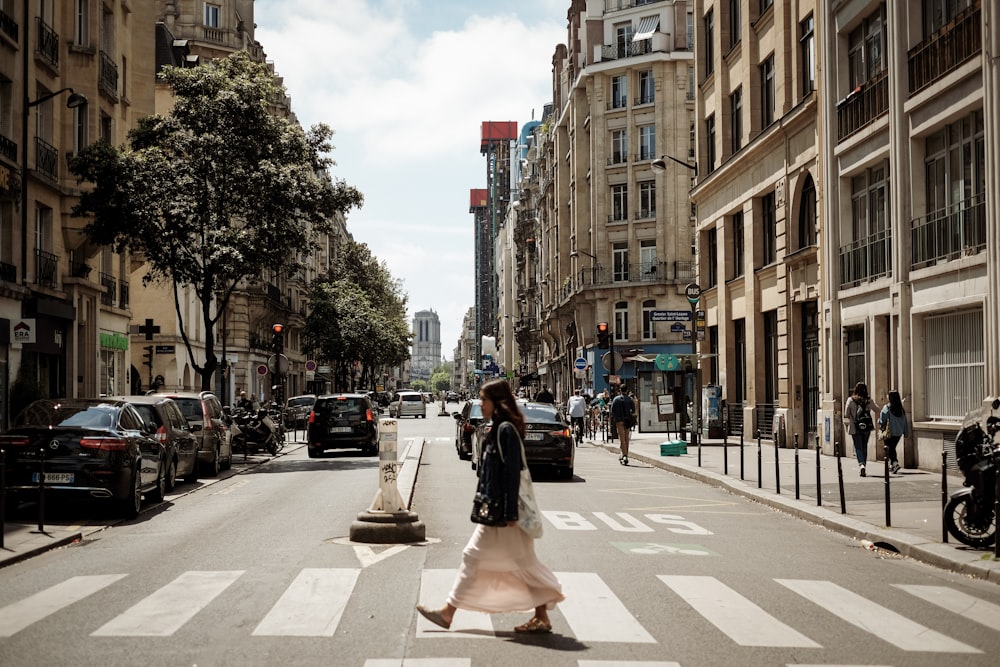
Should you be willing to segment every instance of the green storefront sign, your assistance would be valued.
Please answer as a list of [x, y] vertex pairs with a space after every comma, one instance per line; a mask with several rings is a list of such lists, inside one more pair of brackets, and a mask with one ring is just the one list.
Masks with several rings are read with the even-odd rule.
[[99, 334], [100, 344], [102, 348], [126, 351], [129, 349], [129, 339], [127, 336], [117, 333], [105, 333], [103, 332]]

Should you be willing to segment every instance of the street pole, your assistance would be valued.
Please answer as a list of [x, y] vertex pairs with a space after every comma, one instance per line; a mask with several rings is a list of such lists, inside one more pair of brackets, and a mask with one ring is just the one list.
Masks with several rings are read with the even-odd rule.
[[700, 287], [695, 283], [691, 283], [686, 286], [685, 292], [691, 308], [691, 331], [692, 385], [692, 444], [698, 448], [698, 456], [699, 466], [701, 461], [700, 416], [700, 404], [699, 395], [701, 390], [700, 367], [697, 349], [697, 336], [698, 332], [697, 321], [697, 305], [700, 299], [701, 293]]

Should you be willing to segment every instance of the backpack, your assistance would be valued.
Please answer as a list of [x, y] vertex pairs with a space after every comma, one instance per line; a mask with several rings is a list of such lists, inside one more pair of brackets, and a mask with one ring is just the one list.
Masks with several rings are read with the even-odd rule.
[[873, 430], [874, 426], [870, 412], [867, 408], [867, 401], [865, 402], [865, 406], [862, 406], [855, 401], [855, 405], [859, 407], [854, 418], [854, 425], [857, 432], [863, 433], [867, 433]]

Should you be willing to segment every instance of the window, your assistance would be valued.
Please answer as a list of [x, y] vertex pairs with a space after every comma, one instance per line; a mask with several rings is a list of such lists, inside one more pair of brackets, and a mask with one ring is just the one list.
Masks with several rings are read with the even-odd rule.
[[805, 97], [814, 91], [815, 87], [815, 51], [814, 28], [814, 17], [811, 15], [800, 23], [800, 65], [802, 69], [801, 77], [802, 97]]
[[624, 341], [628, 340], [628, 317], [627, 302], [622, 301], [615, 304], [614, 317], [614, 341]]
[[611, 158], [610, 162], [613, 164], [619, 164], [627, 162], [627, 135], [625, 130], [613, 130], [611, 134]]
[[686, 16], [686, 25], [687, 35], [686, 46], [688, 51], [693, 51], [694, 47], [694, 18], [693, 14], [689, 13]]
[[799, 215], [798, 234], [799, 248], [804, 248], [815, 245], [817, 241], [816, 228], [816, 216], [817, 212], [815, 184], [811, 176], [807, 174], [805, 183], [803, 187]]
[[641, 270], [644, 276], [651, 275], [655, 275], [657, 267], [656, 241], [650, 240], [640, 240], [640, 262]]
[[741, 149], [742, 129], [742, 87], [735, 90], [730, 96], [731, 131], [732, 153], [736, 153]]
[[953, 314], [929, 317], [924, 320], [926, 346], [925, 357], [927, 400], [927, 418], [960, 419], [974, 407], [979, 405], [986, 391], [984, 340], [984, 319], [981, 309]]
[[709, 10], [704, 17], [705, 46], [704, 51], [704, 64], [706, 77], [714, 72], [714, 15], [713, 10]]
[[741, 39], [741, 4], [742, 0], [729, 0], [729, 24], [730, 48], [736, 45]]
[[883, 57], [885, 40], [883, 15], [884, 4], [878, 10], [864, 20], [861, 25], [850, 33], [848, 39], [848, 71], [851, 89], [855, 89], [874, 78], [885, 70], [886, 64]]
[[625, 108], [627, 104], [627, 77], [623, 75], [612, 77], [612, 96], [611, 105], [613, 109]]
[[868, 239], [885, 231], [888, 214], [887, 184], [885, 176], [886, 167], [878, 166], [867, 170], [863, 173], [851, 179], [852, 215], [852, 237], [855, 241]]
[[112, 129], [112, 118], [108, 115], [102, 112], [101, 111], [100, 120], [100, 139], [109, 142], [113, 142]]
[[612, 212], [612, 221], [628, 221], [628, 187], [624, 184], [611, 186]]
[[73, 155], [77, 155], [84, 148], [88, 145], [87, 136], [87, 103], [73, 109]]
[[220, 27], [220, 6], [212, 4], [206, 3], [204, 9], [204, 25], [207, 27], [216, 28]]
[[717, 230], [713, 228], [706, 232], [705, 264], [706, 286], [710, 288], [716, 286], [717, 282], [718, 255], [717, 240]]
[[78, 46], [84, 47], [89, 45], [89, 7], [90, 0], [74, 0], [74, 6], [73, 43]]
[[762, 253], [763, 267], [775, 262], [777, 258], [776, 248], [777, 242], [776, 213], [776, 201], [775, 194], [773, 191], [764, 195], [760, 200], [761, 209], [760, 214], [760, 220], [762, 244]]
[[630, 55], [630, 48], [632, 44], [634, 31], [631, 22], [620, 23], [615, 26], [617, 58], [623, 58]]
[[864, 382], [866, 377], [866, 366], [865, 353], [864, 330], [862, 326], [845, 327], [844, 338], [846, 353], [845, 361], [847, 368], [846, 378], [848, 385], [845, 389], [849, 391], [858, 382]]
[[706, 120], [706, 152], [707, 172], [710, 173], [715, 170], [716, 155], [715, 136], [715, 118], [713, 113]]
[[759, 5], [759, 14], [765, 13], [773, 4], [773, 0], [760, 0]]
[[[13, 269], [14, 257], [13, 241], [14, 217], [13, 203], [8, 201], [0, 201], [0, 261], [8, 265]], [[12, 276], [2, 275], [2, 279], [8, 279]], [[8, 267], [4, 267], [4, 272], [9, 271]], [[11, 281], [16, 280], [16, 274]]]
[[760, 66], [761, 100], [761, 130], [767, 127], [774, 121], [775, 107], [775, 88], [774, 55], [772, 54], [764, 60]]
[[613, 281], [618, 282], [624, 282], [629, 280], [629, 261], [628, 244], [623, 242], [612, 243], [613, 275]]
[[730, 399], [737, 404], [742, 404], [746, 397], [747, 362], [746, 341], [746, 328], [745, 319], [741, 318], [733, 321], [734, 347], [733, 374], [733, 384], [730, 388]]
[[52, 209], [45, 207], [37, 207], [36, 210], [34, 234], [34, 249], [43, 251], [52, 252]]
[[732, 235], [733, 277], [739, 277], [744, 275], [744, 263], [745, 259], [744, 244], [744, 220], [743, 211], [737, 211], [732, 216], [731, 221]]
[[654, 83], [654, 78], [651, 70], [647, 70], [638, 73], [638, 91], [639, 97], [637, 101], [638, 104], [649, 104], [655, 102]]
[[924, 38], [930, 37], [945, 25], [953, 20], [962, 12], [974, 4], [974, 0], [922, 0]]
[[687, 100], [695, 100], [695, 70], [693, 66], [688, 66], [688, 83]]
[[655, 323], [652, 319], [652, 313], [656, 308], [656, 300], [645, 300], [642, 304], [642, 340], [653, 340], [656, 338]]
[[[11, 81], [0, 76], [0, 136], [11, 138], [13, 133], [12, 123], [13, 105], [13, 89]], [[13, 162], [16, 156], [10, 156]]]
[[778, 363], [779, 339], [777, 310], [773, 310], [763, 313], [763, 345], [764, 399], [766, 403], [774, 404], [778, 403], [778, 378], [779, 372]]
[[639, 128], [639, 160], [652, 160], [656, 159], [655, 125], [646, 125]]
[[644, 219], [656, 217], [655, 181], [643, 181], [638, 184], [639, 190], [639, 209], [637, 212], [637, 218]]

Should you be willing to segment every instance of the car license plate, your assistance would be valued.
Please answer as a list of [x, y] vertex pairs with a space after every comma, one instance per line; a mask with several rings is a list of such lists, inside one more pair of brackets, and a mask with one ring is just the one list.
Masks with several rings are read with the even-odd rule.
[[541, 433], [530, 432], [526, 434], [525, 440], [539, 441], [544, 439], [544, 435], [545, 434]]
[[345, 427], [329, 427], [328, 432], [332, 434], [339, 433], [351, 433], [353, 429], [349, 426]]
[[[45, 482], [48, 484], [68, 484], [74, 482], [74, 474], [70, 473], [45, 473]], [[37, 483], [39, 480], [39, 473], [33, 473], [32, 481]]]

